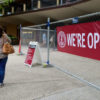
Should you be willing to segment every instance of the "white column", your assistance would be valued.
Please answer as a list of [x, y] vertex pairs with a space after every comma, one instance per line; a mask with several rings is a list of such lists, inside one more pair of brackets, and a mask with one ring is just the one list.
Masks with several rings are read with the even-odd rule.
[[56, 3], [58, 7], [60, 3], [60, 0], [57, 0]]
[[38, 3], [37, 8], [40, 9], [41, 7], [41, 0], [38, 0]]
[[5, 13], [5, 9], [3, 7], [2, 9], [2, 15], [6, 14]]
[[26, 9], [26, 4], [23, 4], [23, 10], [25, 13]]
[[12, 15], [14, 12], [14, 7], [12, 7], [11, 9]]

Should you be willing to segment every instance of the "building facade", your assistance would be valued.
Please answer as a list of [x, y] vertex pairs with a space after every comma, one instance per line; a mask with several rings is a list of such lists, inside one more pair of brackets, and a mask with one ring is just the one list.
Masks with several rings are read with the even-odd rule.
[[18, 40], [19, 38], [19, 31], [20, 23], [23, 26], [29, 26], [39, 24], [46, 23], [48, 17], [50, 17], [52, 22], [53, 21], [61, 20], [63, 19], [70, 18], [87, 14], [98, 12], [100, 11], [100, 6], [99, 8], [100, 1], [98, 0], [0, 0], [0, 25], [4, 26], [7, 31], [7, 33], [11, 36], [17, 37]]

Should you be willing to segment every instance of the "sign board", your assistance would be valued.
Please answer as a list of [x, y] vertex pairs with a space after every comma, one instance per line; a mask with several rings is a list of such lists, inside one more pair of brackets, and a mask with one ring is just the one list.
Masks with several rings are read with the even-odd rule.
[[92, 22], [79, 24], [69, 25], [67, 26], [57, 27], [57, 44], [58, 44], [57, 46], [58, 50], [64, 52], [74, 54], [80, 56], [86, 57], [98, 60], [100, 60], [100, 21], [95, 21], [97, 22]]
[[30, 42], [29, 45], [26, 57], [24, 64], [30, 67], [32, 67], [33, 64], [33, 60], [36, 59], [38, 64], [42, 64], [42, 60], [40, 52], [39, 48], [40, 50], [38, 43], [39, 42]]
[[72, 23], [78, 23], [79, 22], [79, 18], [78, 17], [74, 17], [72, 20]]

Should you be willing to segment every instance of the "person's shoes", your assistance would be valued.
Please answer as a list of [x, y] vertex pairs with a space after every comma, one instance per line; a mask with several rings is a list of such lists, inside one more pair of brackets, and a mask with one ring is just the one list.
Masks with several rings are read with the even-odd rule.
[[4, 83], [0, 83], [0, 87], [3, 87], [4, 85]]

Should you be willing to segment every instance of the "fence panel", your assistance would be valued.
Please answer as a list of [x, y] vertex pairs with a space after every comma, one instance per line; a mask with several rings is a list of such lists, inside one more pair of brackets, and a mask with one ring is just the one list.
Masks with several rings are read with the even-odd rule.
[[[76, 56], [78, 55], [73, 55], [68, 53], [60, 52], [54, 49], [52, 51], [51, 47], [56, 48], [57, 44], [56, 46], [57, 39], [56, 35], [56, 31], [54, 31], [59, 26], [69, 25], [73, 25], [77, 24], [75, 25], [82, 23], [94, 22], [100, 20], [100, 13], [96, 13], [94, 14], [87, 15], [83, 16], [79, 16], [78, 19], [79, 20], [75, 23], [73, 23], [73, 18], [67, 19], [61, 21], [53, 22], [49, 23], [51, 24], [50, 27], [54, 29], [53, 32], [51, 29], [50, 32], [50, 38], [49, 36], [50, 40], [49, 44], [50, 46], [50, 63], [54, 65], [60, 66], [60, 68], [64, 69], [62, 70], [66, 72], [66, 70], [69, 72], [73, 73], [79, 81], [81, 77], [82, 81], [83, 81], [83, 78], [88, 86], [88, 82], [93, 84], [91, 87], [93, 87], [93, 85], [99, 88], [98, 90], [100, 90], [100, 78], [99, 80], [100, 74], [99, 75], [100, 66], [99, 68], [100, 64], [100, 61], [95, 60], [84, 57]], [[32, 27], [27, 27], [26, 29], [24, 28], [23, 27], [21, 36], [22, 44], [22, 48], [23, 50], [21, 51], [25, 52], [26, 49], [23, 47], [27, 46], [25, 47], [27, 48], [29, 41], [38, 41], [40, 45], [42, 54], [43, 61], [46, 62], [47, 60], [47, 54], [48, 56], [47, 49], [47, 30], [42, 28], [40, 29], [39, 29], [35, 27], [35, 29], [34, 30], [34, 26]], [[90, 27], [90, 31], [91, 33], [91, 29]], [[96, 40], [98, 40], [97, 37]], [[75, 48], [74, 46], [73, 50]], [[72, 76], [71, 74], [70, 76]], [[99, 31], [100, 33], [100, 30]]]

